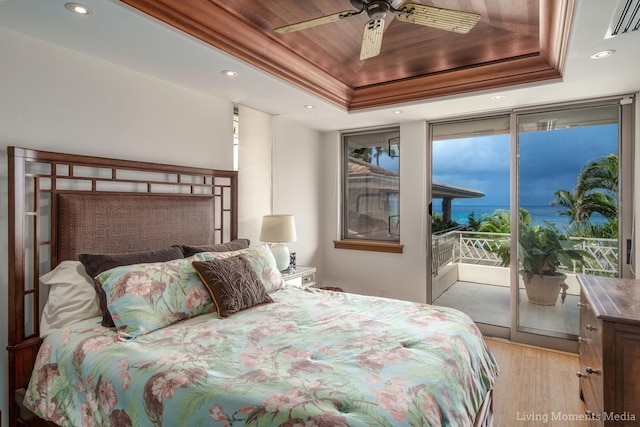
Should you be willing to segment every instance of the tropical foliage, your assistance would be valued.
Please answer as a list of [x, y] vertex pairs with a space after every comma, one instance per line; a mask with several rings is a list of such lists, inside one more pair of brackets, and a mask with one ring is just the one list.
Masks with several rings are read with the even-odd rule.
[[[510, 233], [510, 212], [505, 210], [497, 210], [483, 219], [475, 230], [480, 232], [503, 233]], [[531, 215], [526, 209], [519, 207], [519, 220], [520, 224], [531, 224]]]
[[496, 210], [490, 215], [483, 218], [476, 230], [481, 232], [502, 233], [510, 233], [510, 212], [506, 210], [500, 210]]
[[[617, 238], [618, 230], [618, 154], [612, 153], [608, 155], [593, 159], [586, 163], [578, 175], [576, 185], [573, 191], [562, 189], [555, 192], [555, 198], [550, 205], [561, 207], [557, 214], [567, 216], [569, 220], [568, 233], [573, 236], [608, 238]], [[595, 224], [591, 221], [593, 214], [598, 214], [605, 218], [606, 222], [602, 225]]]
[[451, 230], [460, 228], [460, 224], [455, 221], [445, 221], [442, 214], [435, 212], [432, 215], [432, 233], [437, 233]]
[[[590, 160], [583, 167], [576, 178], [576, 187], [571, 191], [564, 189], [557, 190], [554, 194], [555, 198], [549, 205], [559, 207], [557, 214], [569, 218], [569, 225], [566, 231], [569, 236], [577, 237], [610, 238], [618, 239], [618, 154], [613, 153], [608, 155]], [[473, 212], [468, 215], [466, 230], [471, 231], [498, 233], [510, 233], [510, 211], [498, 209], [489, 215], [478, 216]], [[452, 229], [457, 227], [458, 223], [454, 221], [444, 223], [441, 214], [434, 213], [432, 224], [433, 232]], [[521, 232], [534, 233], [531, 223], [531, 215], [525, 208], [519, 208], [519, 220]], [[537, 232], [550, 236], [551, 231], [546, 227], [539, 227]], [[605, 223], [592, 221], [595, 214], [605, 218]], [[564, 236], [553, 226], [558, 241], [564, 241]]]
[[[560, 265], [571, 266], [573, 261], [582, 262], [584, 258], [591, 256], [586, 252], [577, 248], [557, 228], [554, 224], [545, 221], [544, 225], [537, 225], [533, 226], [529, 223], [520, 223], [518, 247], [518, 260], [529, 277], [536, 275], [554, 275]], [[494, 250], [500, 257], [504, 266], [509, 266], [511, 258], [509, 240], [501, 240]]]
[[385, 155], [389, 157], [397, 157], [392, 155], [390, 147], [376, 146], [378, 147], [362, 147], [355, 149], [353, 149], [349, 155], [354, 158], [362, 160], [368, 163], [374, 163], [372, 160], [375, 160], [375, 165], [380, 166], [380, 160], [381, 156]]

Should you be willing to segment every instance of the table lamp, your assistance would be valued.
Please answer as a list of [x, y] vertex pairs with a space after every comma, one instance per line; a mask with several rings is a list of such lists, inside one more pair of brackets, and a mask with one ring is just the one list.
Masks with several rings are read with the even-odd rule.
[[270, 243], [270, 248], [275, 259], [277, 267], [281, 272], [288, 268], [290, 261], [290, 253], [289, 249], [284, 243], [293, 242], [297, 241], [294, 218], [293, 215], [281, 214], [276, 215], [267, 215], [263, 217], [260, 239], [263, 242]]

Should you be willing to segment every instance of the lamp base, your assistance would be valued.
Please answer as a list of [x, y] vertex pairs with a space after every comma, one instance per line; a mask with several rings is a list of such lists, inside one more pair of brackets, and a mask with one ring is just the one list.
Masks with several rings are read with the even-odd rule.
[[290, 262], [290, 253], [289, 249], [285, 244], [279, 243], [275, 243], [270, 246], [271, 251], [275, 259], [278, 270], [283, 271], [288, 269]]

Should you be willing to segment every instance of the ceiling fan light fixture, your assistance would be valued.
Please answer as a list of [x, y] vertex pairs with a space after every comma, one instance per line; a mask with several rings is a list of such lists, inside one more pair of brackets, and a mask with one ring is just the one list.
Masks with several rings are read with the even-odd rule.
[[390, 5], [387, 1], [383, 0], [375, 0], [366, 4], [366, 11], [370, 19], [375, 20], [380, 20], [385, 18], [390, 9]]

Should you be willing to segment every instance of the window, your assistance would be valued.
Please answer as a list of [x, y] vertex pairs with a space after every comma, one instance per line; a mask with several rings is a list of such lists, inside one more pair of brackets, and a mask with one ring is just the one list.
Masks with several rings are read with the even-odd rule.
[[[344, 175], [343, 222], [342, 241], [398, 243], [400, 239], [400, 218], [399, 205], [400, 187], [399, 183], [400, 139], [399, 128], [386, 129], [343, 134], [343, 165]], [[369, 247], [368, 250], [382, 250]]]
[[233, 109], [233, 170], [238, 172], [239, 152], [239, 110], [237, 106], [234, 106]]

